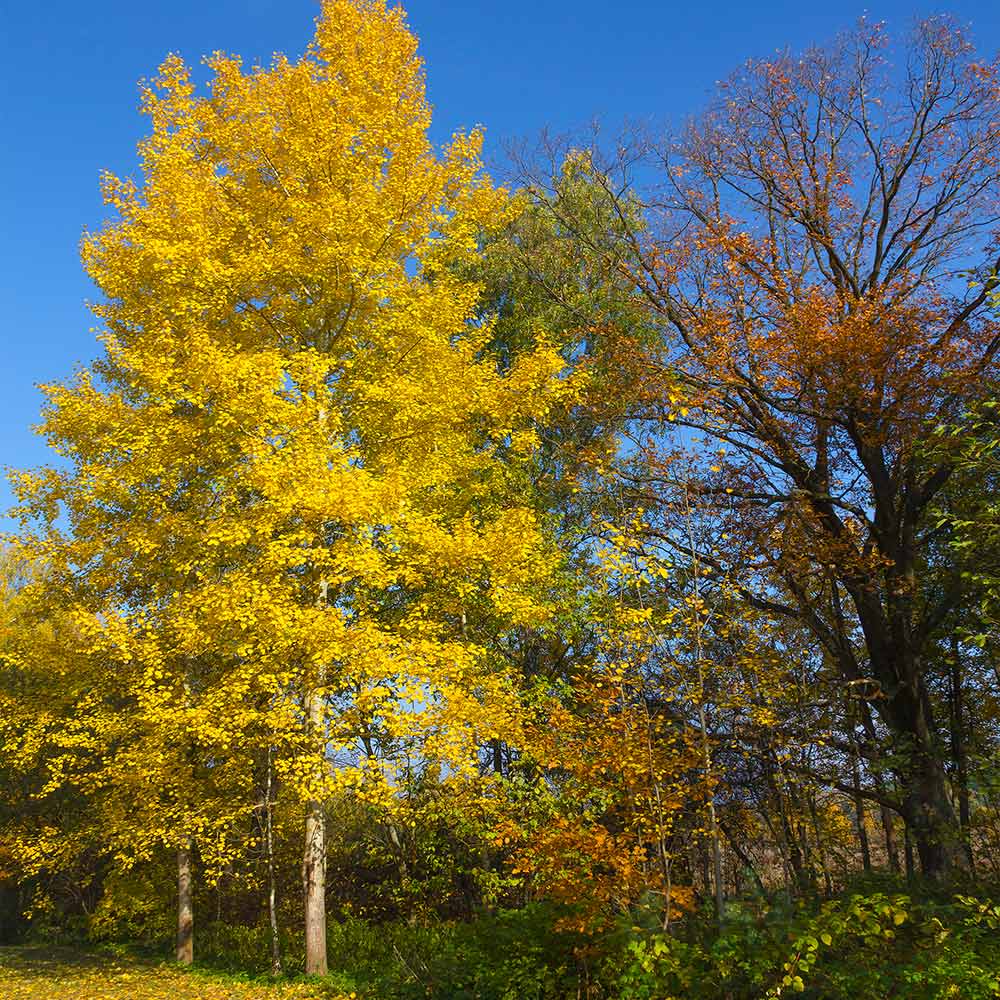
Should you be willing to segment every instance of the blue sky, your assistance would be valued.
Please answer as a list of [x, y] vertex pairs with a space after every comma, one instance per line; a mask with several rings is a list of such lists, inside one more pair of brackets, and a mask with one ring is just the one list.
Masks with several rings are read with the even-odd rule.
[[[242, 54], [247, 61], [266, 60], [273, 50], [299, 54], [310, 36], [319, 0], [126, 0], [29, 2], [13, 0], [5, 8], [6, 45], [0, 63], [0, 126], [7, 150], [0, 158], [0, 208], [4, 235], [0, 247], [0, 465], [28, 467], [48, 460], [45, 444], [30, 431], [41, 403], [36, 383], [64, 378], [95, 354], [92, 320], [83, 303], [93, 293], [78, 263], [77, 248], [82, 228], [99, 226], [103, 216], [97, 185], [101, 168], [130, 173], [144, 122], [137, 112], [137, 80], [152, 73], [167, 51], [178, 51], [191, 63], [217, 48]], [[427, 66], [429, 94], [435, 106], [435, 138], [442, 141], [455, 129], [481, 123], [487, 130], [489, 156], [500, 157], [503, 140], [536, 135], [545, 125], [562, 132], [599, 116], [611, 128], [626, 118], [676, 123], [703, 104], [715, 83], [748, 57], [824, 41], [865, 13], [903, 32], [916, 16], [948, 11], [970, 25], [981, 54], [992, 55], [1000, 46], [1000, 4], [992, 0], [954, 0], [943, 6], [903, 0], [870, 0], [868, 7], [781, 0], [695, 2], [514, 0], [491, 4], [472, 0], [410, 0], [407, 9]], [[9, 489], [0, 483], [0, 511], [10, 503]]]

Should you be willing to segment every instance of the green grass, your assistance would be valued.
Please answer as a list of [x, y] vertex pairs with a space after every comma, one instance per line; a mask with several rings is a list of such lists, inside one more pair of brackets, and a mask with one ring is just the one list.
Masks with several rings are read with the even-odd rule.
[[345, 1000], [348, 994], [333, 991], [323, 984], [304, 982], [273, 984], [257, 979], [222, 974], [198, 968], [183, 970], [167, 963], [135, 957], [123, 952], [85, 951], [62, 947], [0, 947], [0, 996], [5, 1000]]

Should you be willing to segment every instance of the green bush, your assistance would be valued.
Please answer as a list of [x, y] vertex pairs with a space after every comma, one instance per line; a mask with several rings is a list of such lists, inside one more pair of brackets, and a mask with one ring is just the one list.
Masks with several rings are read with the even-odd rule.
[[[268, 925], [247, 926], [217, 922], [195, 928], [195, 954], [197, 963], [228, 972], [243, 972], [255, 975], [264, 975], [270, 972], [271, 940]], [[304, 945], [301, 933], [285, 932], [280, 935], [284, 969], [291, 973], [300, 973], [304, 966]]]
[[500, 911], [471, 923], [442, 924], [419, 935], [397, 932], [390, 944], [396, 963], [378, 984], [385, 996], [408, 998], [431, 997], [452, 1000], [551, 1000], [578, 995], [580, 972], [575, 950], [584, 942], [575, 935], [555, 930], [556, 914], [549, 908], [535, 903], [519, 910]]
[[788, 919], [738, 919], [729, 922], [715, 938], [687, 939], [659, 934], [635, 939], [628, 944], [628, 959], [618, 973], [616, 995], [623, 1000], [665, 1000], [675, 997], [687, 1000], [713, 1000], [725, 996], [738, 1000], [764, 1000], [797, 994], [807, 1000], [879, 1000], [892, 995], [915, 1000], [1000, 998], [1000, 905], [961, 895], [947, 902], [914, 900], [909, 894], [875, 893], [868, 895], [855, 894], [812, 906], [803, 905]]
[[[904, 892], [885, 880], [830, 900], [757, 899], [731, 902], [721, 933], [709, 912], [687, 916], [664, 934], [653, 914], [630, 914], [614, 929], [595, 940], [558, 929], [561, 911], [543, 904], [482, 914], [474, 922], [372, 923], [355, 917], [329, 922], [328, 938], [331, 972], [325, 987], [341, 995], [354, 992], [366, 1000], [573, 1000], [583, 995], [592, 1000], [752, 1000], [799, 997], [809, 1000], [880, 1000], [892, 996], [928, 1000], [1000, 998], [1000, 905], [979, 895], [944, 895], [940, 891]], [[199, 926], [195, 935], [197, 963], [232, 972], [267, 976], [271, 943], [267, 926], [247, 927], [219, 923]], [[111, 895], [95, 928], [148, 935], [162, 920], [125, 893]], [[302, 935], [293, 929], [281, 938], [286, 973], [301, 974], [304, 958]]]
[[86, 920], [83, 929], [85, 937], [94, 942], [128, 941], [143, 946], [155, 945], [169, 937], [175, 924], [176, 917], [172, 909], [170, 900], [163, 897], [150, 882], [135, 871], [111, 873], [104, 881], [103, 890], [99, 903]]
[[[342, 992], [356, 991], [364, 997], [433, 1000], [550, 1000], [577, 996], [579, 977], [576, 949], [585, 943], [576, 935], [555, 931], [557, 913], [548, 907], [535, 903], [522, 909], [485, 914], [472, 923], [438, 921], [427, 924], [389, 923], [375, 924], [353, 917], [328, 923], [328, 947], [331, 971], [329, 985]], [[196, 954], [198, 963], [231, 972], [265, 975], [269, 968], [270, 941], [268, 928], [211, 924], [196, 931]], [[292, 933], [281, 936], [285, 972], [298, 975], [304, 967], [302, 935]]]

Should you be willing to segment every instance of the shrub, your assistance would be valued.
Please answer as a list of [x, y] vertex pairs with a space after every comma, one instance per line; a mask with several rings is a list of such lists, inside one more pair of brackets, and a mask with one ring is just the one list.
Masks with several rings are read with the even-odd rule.
[[712, 939], [688, 940], [662, 935], [647, 935], [629, 942], [627, 960], [617, 975], [620, 1000], [646, 1000], [682, 997], [686, 1000], [714, 1000], [725, 995], [736, 1000], [767, 1000], [797, 994], [808, 1000], [881, 1000], [888, 996], [904, 996], [913, 1000], [942, 1000], [953, 997], [972, 1000], [1000, 997], [1000, 905], [967, 896], [957, 896], [946, 902], [916, 900], [907, 894], [875, 893], [868, 895], [855, 894], [810, 906], [803, 905], [788, 919], [730, 920], [721, 934]]

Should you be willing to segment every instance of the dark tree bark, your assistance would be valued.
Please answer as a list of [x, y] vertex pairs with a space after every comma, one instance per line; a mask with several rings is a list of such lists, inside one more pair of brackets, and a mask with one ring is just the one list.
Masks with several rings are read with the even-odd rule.
[[963, 689], [962, 664], [957, 636], [953, 634], [951, 644], [949, 687], [949, 699], [952, 759], [958, 806], [962, 844], [970, 871], [974, 869], [974, 857], [971, 838], [971, 818], [968, 773], [967, 741]]

